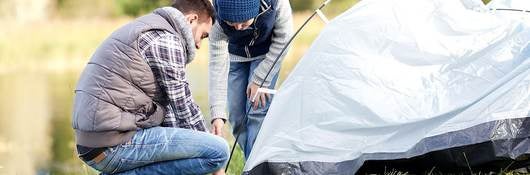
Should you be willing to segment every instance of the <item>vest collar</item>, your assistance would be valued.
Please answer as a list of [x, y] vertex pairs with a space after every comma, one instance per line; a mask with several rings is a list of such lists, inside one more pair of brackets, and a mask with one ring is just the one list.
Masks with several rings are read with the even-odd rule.
[[188, 23], [183, 13], [182, 13], [178, 10], [176, 8], [170, 7], [163, 7], [155, 10], [154, 13], [157, 14], [161, 16], [168, 21], [170, 25], [174, 28], [174, 30], [180, 33], [183, 38], [185, 42], [187, 55], [187, 59], [186, 63], [189, 63], [194, 59], [196, 51], [195, 44], [191, 27]]

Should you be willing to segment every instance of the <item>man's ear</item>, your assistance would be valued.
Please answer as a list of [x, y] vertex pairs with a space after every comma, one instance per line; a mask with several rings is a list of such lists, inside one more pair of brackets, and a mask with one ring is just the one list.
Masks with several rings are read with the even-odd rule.
[[187, 20], [189, 24], [193, 24], [194, 22], [198, 22], [198, 15], [194, 13], [190, 13], [190, 14], [185, 15]]

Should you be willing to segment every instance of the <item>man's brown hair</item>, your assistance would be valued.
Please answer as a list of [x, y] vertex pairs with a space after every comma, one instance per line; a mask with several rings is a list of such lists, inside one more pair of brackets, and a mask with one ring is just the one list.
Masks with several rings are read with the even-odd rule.
[[173, 0], [173, 2], [171, 6], [177, 9], [183, 13], [186, 14], [193, 13], [197, 13], [202, 20], [200, 19], [198, 20], [205, 22], [208, 16], [212, 19], [212, 24], [215, 23], [215, 12], [214, 8], [209, 0]]

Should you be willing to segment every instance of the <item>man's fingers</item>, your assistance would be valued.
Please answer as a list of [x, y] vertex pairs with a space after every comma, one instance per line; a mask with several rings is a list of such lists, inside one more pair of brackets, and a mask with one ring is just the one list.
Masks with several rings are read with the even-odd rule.
[[224, 121], [221, 119], [215, 119], [212, 123], [212, 133], [215, 135], [221, 136], [222, 138], [223, 132]]
[[251, 89], [249, 86], [246, 91], [247, 98], [251, 99], [249, 98], [251, 98]]
[[216, 127], [215, 131], [216, 129], [215, 133], [217, 133], [214, 135], [223, 136], [222, 130], [221, 127]]
[[263, 107], [264, 108], [266, 104], [266, 95], [264, 94], [259, 95], [262, 97], [260, 97], [261, 101], [261, 107]]
[[221, 136], [223, 136], [222, 127], [216, 127], [216, 135]]
[[217, 135], [217, 128], [214, 124], [212, 127], [212, 133], [215, 135]]
[[256, 98], [253, 100], [255, 100], [254, 103], [254, 109], [258, 109], [260, 106], [261, 99], [261, 95], [258, 93], [257, 95], [256, 93]]

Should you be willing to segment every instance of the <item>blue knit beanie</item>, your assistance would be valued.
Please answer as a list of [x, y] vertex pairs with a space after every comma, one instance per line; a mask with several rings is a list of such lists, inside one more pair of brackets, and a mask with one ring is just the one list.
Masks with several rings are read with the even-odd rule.
[[257, 16], [259, 12], [260, 5], [259, 0], [216, 0], [217, 2], [217, 13], [221, 19], [230, 22], [243, 22], [253, 18]]

